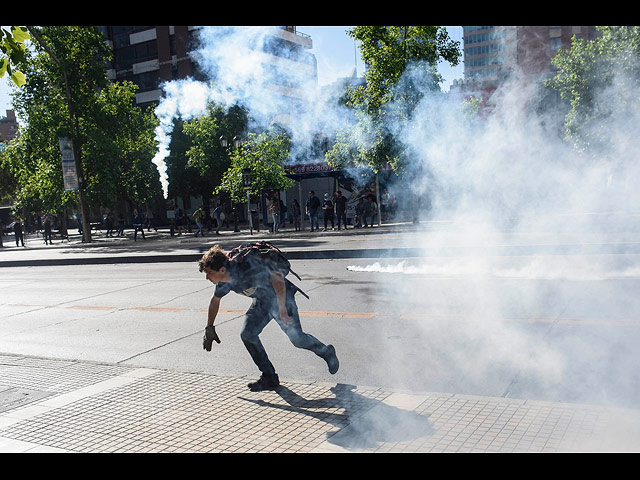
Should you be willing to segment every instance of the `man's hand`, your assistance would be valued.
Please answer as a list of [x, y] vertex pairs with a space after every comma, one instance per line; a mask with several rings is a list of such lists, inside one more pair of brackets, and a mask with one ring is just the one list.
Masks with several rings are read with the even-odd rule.
[[284, 312], [281, 308], [280, 313], [280, 318], [285, 326], [288, 326], [291, 322], [292, 320], [287, 311], [285, 307]]
[[214, 325], [210, 325], [205, 328], [205, 333], [203, 337], [203, 349], [208, 350], [206, 351], [211, 351], [212, 343], [214, 340], [218, 343], [222, 343], [216, 333]]

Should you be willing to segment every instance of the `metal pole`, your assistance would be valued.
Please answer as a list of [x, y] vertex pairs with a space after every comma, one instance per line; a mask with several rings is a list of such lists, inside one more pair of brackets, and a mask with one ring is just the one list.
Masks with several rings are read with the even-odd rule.
[[300, 178], [298, 182], [299, 197], [300, 213], [300, 230], [305, 232], [304, 223], [306, 215], [303, 213], [302, 208], [303, 199], [302, 198], [302, 178]]
[[247, 190], [247, 200], [248, 208], [247, 206], [249, 220], [250, 228], [250, 233], [252, 236], [253, 232], [252, 213], [250, 207], [250, 190]]
[[376, 175], [375, 179], [376, 183], [376, 199], [378, 214], [378, 226], [381, 226], [381, 213], [379, 183], [379, 177], [377, 172]]

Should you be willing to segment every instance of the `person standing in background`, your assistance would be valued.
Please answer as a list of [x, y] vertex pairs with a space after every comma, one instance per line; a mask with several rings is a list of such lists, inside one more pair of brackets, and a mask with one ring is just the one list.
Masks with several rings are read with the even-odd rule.
[[313, 232], [315, 227], [316, 233], [319, 229], [318, 218], [318, 209], [320, 206], [320, 200], [315, 196], [315, 192], [313, 190], [309, 192], [309, 197], [306, 203], [306, 213], [309, 217], [310, 221], [311, 232]]
[[339, 189], [336, 193], [336, 197], [334, 206], [335, 210], [335, 213], [337, 217], [337, 229], [340, 231], [341, 219], [344, 226], [345, 231], [347, 229], [346, 210], [346, 203], [347, 205], [346, 199], [342, 194], [342, 193]]

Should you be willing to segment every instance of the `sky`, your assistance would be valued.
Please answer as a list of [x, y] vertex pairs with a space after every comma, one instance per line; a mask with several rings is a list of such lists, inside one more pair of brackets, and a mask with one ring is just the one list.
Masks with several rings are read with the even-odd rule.
[[[355, 67], [360, 77], [364, 72], [364, 67], [354, 40], [346, 34], [347, 26], [297, 26], [297, 31], [311, 36], [313, 43], [312, 53], [316, 55], [318, 67], [318, 81], [321, 86], [329, 84], [338, 78], [351, 76]], [[439, 65], [439, 70], [446, 80], [442, 85], [443, 91], [447, 92], [454, 79], [463, 78], [463, 68], [461, 64], [456, 67], [452, 67], [445, 62]], [[9, 95], [11, 90], [7, 74], [0, 81], [0, 117], [4, 117], [7, 109], [11, 109], [11, 99]], [[462, 48], [462, 27], [447, 26], [451, 39], [460, 41]]]
[[[299, 32], [310, 35], [313, 41], [313, 49], [310, 51], [316, 55], [318, 66], [318, 80], [320, 86], [332, 83], [337, 78], [350, 76], [356, 66], [358, 75], [362, 76], [364, 69], [364, 65], [356, 48], [356, 42], [346, 34], [346, 30], [352, 27], [344, 26], [295, 26]], [[456, 67], [452, 67], [446, 61], [439, 65], [439, 71], [445, 80], [441, 87], [446, 93], [454, 79], [463, 78], [463, 69], [461, 64]], [[450, 36], [454, 40], [460, 41], [460, 47], [462, 50], [462, 26], [446, 26]]]

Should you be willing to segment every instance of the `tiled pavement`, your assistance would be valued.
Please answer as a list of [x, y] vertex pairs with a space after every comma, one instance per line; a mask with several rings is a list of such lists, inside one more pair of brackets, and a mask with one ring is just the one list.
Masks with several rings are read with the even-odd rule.
[[283, 453], [384, 452], [559, 452], [640, 451], [640, 410], [441, 393], [394, 392], [339, 384], [308, 384], [284, 382], [277, 392], [252, 393], [245, 387], [250, 379], [205, 374], [7, 355], [0, 355], [0, 452], [279, 452]]

